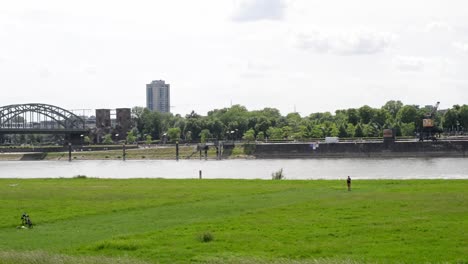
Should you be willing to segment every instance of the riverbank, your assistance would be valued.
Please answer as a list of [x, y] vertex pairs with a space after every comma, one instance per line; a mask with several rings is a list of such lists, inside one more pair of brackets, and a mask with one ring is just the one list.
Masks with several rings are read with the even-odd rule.
[[[179, 145], [179, 159], [253, 159], [306, 159], [329, 158], [400, 158], [405, 157], [409, 158], [420, 157], [424, 158], [433, 157], [468, 157], [468, 140], [443, 140], [435, 142], [402, 141], [398, 142], [358, 142], [320, 143], [316, 142], [300, 143], [252, 143], [223, 145], [220, 157], [214, 145], [208, 146], [206, 155], [202, 145]], [[176, 145], [170, 145], [147, 147], [133, 145], [125, 147], [125, 159], [132, 160], [173, 160], [177, 158]], [[87, 147], [74, 146], [72, 153], [72, 160], [122, 160], [124, 156], [123, 146], [115, 146], [107, 151], [102, 147], [91, 149]], [[0, 155], [0, 160], [68, 160], [68, 151], [57, 152], [53, 151], [16, 153], [3, 151]]]
[[[128, 258], [150, 263], [314, 263], [329, 263], [463, 263], [467, 261], [468, 237], [465, 232], [468, 228], [468, 180], [355, 180], [349, 193], [344, 181], [224, 180], [168, 180], [156, 179], [104, 180], [81, 177], [74, 179], [1, 179], [2, 206], [0, 210], [0, 262], [16, 253], [19, 259], [29, 252], [41, 252], [53, 262], [54, 256], [63, 255], [83, 260], [97, 256], [108, 258]], [[30, 230], [17, 230], [22, 212], [27, 212], [36, 226]]]
[[[125, 158], [128, 160], [176, 160], [176, 151], [175, 146], [163, 146], [161, 147], [146, 147], [126, 149], [125, 152]], [[11, 161], [44, 160], [68, 160], [69, 156], [69, 152], [22, 152], [15, 153], [0, 153], [0, 160]], [[103, 150], [88, 151], [84, 148], [75, 147], [72, 153], [72, 160], [123, 160], [123, 149]], [[185, 160], [190, 159], [205, 159], [205, 152], [197, 150], [197, 146], [179, 146], [179, 159]], [[223, 159], [244, 158], [253, 158], [244, 153], [244, 147], [240, 145], [224, 152]], [[218, 159], [216, 149], [212, 147], [208, 149], [206, 159]]]

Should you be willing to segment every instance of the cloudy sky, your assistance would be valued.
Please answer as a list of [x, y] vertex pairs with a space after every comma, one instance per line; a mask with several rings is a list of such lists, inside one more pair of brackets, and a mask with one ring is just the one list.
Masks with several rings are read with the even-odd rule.
[[454, 104], [468, 104], [468, 2], [461, 0], [386, 0], [320, 0], [159, 0], [111, 1], [83, 0], [77, 1], [56, 0], [2, 1], [0, 11], [0, 105], [36, 102], [52, 104], [69, 109], [88, 109], [145, 106], [145, 84], [162, 78], [171, 84], [172, 112], [184, 115], [193, 110], [204, 115], [209, 110], [240, 104], [251, 110], [272, 107], [280, 109], [283, 115], [296, 110], [304, 116], [316, 112], [364, 106], [381, 107], [387, 100], [400, 100], [407, 104], [431, 105], [441, 101], [441, 108], [450, 107]]

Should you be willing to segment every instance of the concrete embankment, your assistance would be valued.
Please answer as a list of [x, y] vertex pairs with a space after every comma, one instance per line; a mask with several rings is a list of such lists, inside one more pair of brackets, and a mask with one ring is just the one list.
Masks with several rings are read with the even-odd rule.
[[400, 142], [388, 143], [378, 142], [374, 143], [366, 142], [350, 142], [321, 144], [311, 143], [266, 144], [259, 144], [255, 145], [252, 155], [259, 159], [276, 158], [335, 158], [343, 157], [347, 158], [382, 157], [466, 157], [468, 153], [468, 141], [441, 141], [437, 142]]

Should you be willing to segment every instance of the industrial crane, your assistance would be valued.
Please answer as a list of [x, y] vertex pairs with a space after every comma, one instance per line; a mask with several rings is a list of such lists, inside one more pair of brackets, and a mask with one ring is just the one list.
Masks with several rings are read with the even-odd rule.
[[430, 112], [426, 114], [424, 119], [423, 120], [423, 126], [422, 130], [420, 134], [419, 140], [422, 141], [432, 139], [430, 140], [435, 141], [437, 140], [435, 136], [437, 132], [438, 132], [436, 127], [435, 126], [435, 115], [439, 106], [440, 102], [437, 102], [432, 108]]

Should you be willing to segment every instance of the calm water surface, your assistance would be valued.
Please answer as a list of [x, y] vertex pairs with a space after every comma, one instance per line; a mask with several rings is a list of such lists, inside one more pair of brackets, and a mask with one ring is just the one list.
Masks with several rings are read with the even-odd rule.
[[198, 178], [199, 169], [203, 171], [203, 178], [260, 179], [271, 179], [271, 173], [283, 168], [286, 179], [342, 179], [349, 175], [355, 179], [468, 179], [468, 158], [404, 158], [398, 159], [311, 159], [303, 160], [299, 159], [289, 160], [282, 159], [272, 160], [239, 160], [205, 161], [196, 160], [166, 161], [89, 161], [0, 161], [0, 178], [44, 178], [73, 177], [77, 175], [85, 175], [89, 177], [106, 178]]

